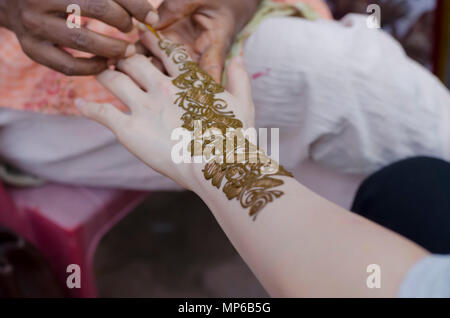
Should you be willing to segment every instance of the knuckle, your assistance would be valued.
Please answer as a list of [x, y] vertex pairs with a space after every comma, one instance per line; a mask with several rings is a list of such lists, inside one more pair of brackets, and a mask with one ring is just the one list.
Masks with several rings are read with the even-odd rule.
[[75, 73], [75, 69], [73, 67], [65, 65], [61, 65], [60, 68], [61, 73], [62, 73], [67, 76], [72, 76], [76, 75]]
[[149, 62], [149, 59], [143, 55], [141, 54], [136, 54], [132, 57], [135, 58], [136, 61], [141, 63], [145, 61], [145, 62]]
[[90, 46], [90, 39], [84, 31], [80, 28], [75, 28], [71, 30], [70, 37], [71, 42], [78, 48], [86, 48]]
[[112, 4], [112, 0], [90, 0], [86, 2], [86, 9], [95, 17], [100, 20], [105, 20], [109, 16], [109, 21], [103, 21], [110, 23], [114, 21], [114, 25], [118, 27], [119, 29], [124, 30], [129, 30], [132, 26], [132, 22], [129, 16], [122, 10], [115, 10], [115, 8]]
[[136, 54], [126, 60], [130, 65], [142, 65], [144, 63], [148, 62], [147, 58], [140, 54]]
[[97, 75], [99, 74], [107, 68], [107, 64], [102, 62], [98, 63], [96, 63], [92, 65], [91, 66], [89, 72], [90, 70], [91, 75]]
[[125, 69], [128, 69], [134, 66], [133, 65], [137, 64], [136, 63], [135, 59], [133, 57], [129, 57], [131, 58], [128, 58], [124, 60], [123, 60], [122, 64]]
[[124, 4], [126, 8], [130, 11], [133, 11], [140, 12], [145, 14], [149, 9], [152, 9], [152, 6], [151, 1], [141, 1], [137, 0], [131, 1], [125, 1], [127, 0], [121, 2], [127, 2], [130, 4]]
[[110, 110], [109, 106], [108, 106], [104, 104], [100, 104], [97, 109], [97, 116], [101, 118], [108, 119], [110, 114]]
[[131, 30], [133, 26], [131, 19], [128, 16], [124, 15], [124, 16], [119, 18], [118, 20], [119, 22], [119, 26], [118, 24], [119, 29], [124, 30]]
[[121, 60], [118, 64], [120, 70], [121, 69], [125, 70], [125, 71], [129, 69], [132, 63], [130, 62], [130, 58], [126, 58], [128, 59]]
[[180, 1], [164, 1], [164, 5], [165, 5], [164, 9], [168, 11], [170, 13], [174, 13], [179, 12], [183, 5]]
[[100, 18], [105, 16], [111, 8], [111, 4], [110, 1], [104, 0], [90, 0], [85, 2], [86, 10], [96, 17]]
[[60, 72], [68, 76], [78, 75], [77, 74], [75, 65], [73, 62], [69, 62], [67, 63], [63, 63], [57, 66], [57, 70], [58, 68]]
[[158, 80], [157, 81], [157, 86], [160, 91], [165, 95], [171, 96], [175, 94], [176, 93], [176, 89], [174, 85], [173, 85], [171, 81], [165, 78], [163, 78]]
[[27, 10], [25, 10], [20, 13], [20, 17], [22, 21], [22, 24], [25, 28], [26, 29], [32, 32], [35, 32], [41, 28], [41, 24], [39, 22], [37, 18], [36, 20], [36, 15], [33, 13]]
[[121, 57], [124, 55], [125, 51], [126, 48], [123, 45], [119, 44], [113, 44], [109, 46], [108, 49], [109, 54], [111, 54], [111, 57]]
[[142, 68], [142, 65], [143, 61], [135, 55], [126, 59], [120, 61], [119, 64], [119, 69], [121, 69], [127, 72], [128, 72]]
[[111, 71], [106, 73], [106, 77], [112, 82], [116, 82], [121, 81], [127, 76], [123, 74], [118, 72]]

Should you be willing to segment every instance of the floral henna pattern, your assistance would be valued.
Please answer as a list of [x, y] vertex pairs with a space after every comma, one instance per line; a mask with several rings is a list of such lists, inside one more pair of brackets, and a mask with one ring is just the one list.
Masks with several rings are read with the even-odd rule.
[[[249, 215], [255, 218], [260, 211], [269, 203], [285, 194], [281, 191], [274, 189], [284, 184], [283, 180], [274, 178], [274, 176], [292, 177], [292, 174], [272, 160], [240, 134], [240, 142], [235, 141], [236, 134], [229, 135], [230, 130], [234, 131], [241, 131], [243, 124], [232, 111], [227, 111], [228, 103], [224, 100], [216, 96], [226, 90], [213, 80], [211, 76], [201, 69], [197, 64], [190, 60], [188, 55], [182, 46], [161, 38], [157, 35], [159, 39], [159, 46], [179, 67], [181, 74], [173, 80], [173, 84], [180, 90], [174, 103], [185, 111], [181, 119], [183, 123], [182, 127], [190, 131], [195, 131], [195, 122], [201, 122], [202, 133], [212, 129], [219, 132], [210, 140], [200, 139], [194, 139], [191, 144], [191, 152], [193, 156], [196, 148], [201, 149], [203, 154], [219, 137], [223, 140], [231, 139], [232, 149], [224, 149], [218, 153], [213, 149], [207, 157], [208, 161], [203, 171], [205, 179], [211, 180], [213, 186], [219, 189], [223, 186], [223, 191], [229, 200], [238, 199], [243, 209], [249, 209]], [[244, 155], [244, 160], [229, 160], [238, 158], [239, 154]], [[275, 172], [271, 171], [275, 165]]]

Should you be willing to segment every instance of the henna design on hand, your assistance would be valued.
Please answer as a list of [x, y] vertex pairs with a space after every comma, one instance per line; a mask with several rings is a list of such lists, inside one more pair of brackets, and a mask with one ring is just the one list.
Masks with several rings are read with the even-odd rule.
[[[236, 199], [240, 201], [241, 206], [245, 209], [249, 208], [249, 215], [255, 218], [260, 211], [269, 203], [282, 196], [283, 192], [274, 188], [284, 185], [283, 179], [273, 178], [276, 176], [293, 177], [293, 175], [271, 159], [246, 139], [240, 143], [235, 143], [234, 136], [231, 144], [234, 144], [232, 158], [236, 157], [238, 152], [245, 153], [245, 160], [238, 162], [234, 160], [230, 163], [226, 156], [231, 156], [228, 150], [212, 154], [203, 170], [204, 177], [212, 182], [212, 185], [220, 189], [223, 185], [223, 191], [229, 200]], [[153, 30], [149, 28], [159, 38], [159, 46], [174, 63], [179, 65], [180, 75], [173, 80], [173, 84], [180, 90], [174, 103], [185, 111], [181, 119], [183, 123], [182, 127], [190, 131], [195, 131], [194, 123], [199, 120], [202, 125], [202, 134], [209, 129], [214, 129], [220, 132], [221, 136], [224, 140], [230, 138], [227, 132], [231, 129], [238, 130], [243, 128], [243, 124], [232, 111], [227, 111], [228, 103], [216, 95], [226, 92], [224, 88], [213, 80], [211, 76], [200, 68], [198, 64], [192, 61], [183, 46], [162, 38]], [[200, 146], [203, 151], [211, 144], [212, 140], [200, 141]], [[256, 149], [257, 160], [251, 160], [251, 155], [256, 153], [250, 149]], [[191, 146], [191, 153], [195, 145], [198, 140], [193, 140]], [[277, 172], [266, 172], [275, 166]]]

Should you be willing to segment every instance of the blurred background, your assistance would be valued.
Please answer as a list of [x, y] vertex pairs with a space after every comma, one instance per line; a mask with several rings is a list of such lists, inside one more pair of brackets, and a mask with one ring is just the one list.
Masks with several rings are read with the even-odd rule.
[[450, 12], [448, 0], [357, 0], [353, 1], [349, 0], [327, 0], [333, 11], [334, 16], [337, 20], [349, 13], [356, 13], [367, 14], [367, 9], [370, 4], [378, 4], [381, 9], [381, 24], [383, 29], [395, 37], [402, 45], [409, 56], [421, 64], [433, 71], [449, 85], [449, 63], [450, 59], [449, 40]]
[[[147, 199], [103, 237], [95, 254], [94, 271], [100, 297], [263, 297], [268, 295], [233, 248], [207, 208], [197, 196], [189, 192], [174, 193], [164, 192], [153, 192]], [[368, 4], [380, 4], [383, 29], [399, 40], [409, 56], [435, 73], [448, 85], [450, 72], [449, 25], [449, 0], [327, 0], [337, 20], [349, 13], [366, 13]], [[41, 254], [22, 239], [7, 231], [0, 229], [0, 297], [28, 297], [33, 296], [64, 297], [64, 290], [57, 282]]]

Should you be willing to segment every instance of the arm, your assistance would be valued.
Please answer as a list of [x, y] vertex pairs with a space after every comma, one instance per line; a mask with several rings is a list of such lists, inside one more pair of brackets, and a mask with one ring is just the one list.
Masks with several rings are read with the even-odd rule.
[[[427, 255], [424, 250], [402, 237], [369, 221], [347, 211], [323, 199], [291, 178], [285, 178], [285, 184], [279, 189], [286, 194], [264, 208], [262, 212], [254, 222], [237, 202], [229, 202], [218, 190], [203, 182], [194, 190], [208, 206], [234, 246], [266, 289], [274, 297], [395, 297], [406, 273], [416, 262]], [[369, 264], [381, 265], [382, 289], [369, 289], [366, 285], [367, 274], [366, 269]], [[197, 177], [201, 180], [201, 172]]]
[[[207, 92], [215, 92], [212, 98], [220, 98], [222, 106], [233, 113], [210, 119], [200, 117], [204, 124], [216, 126], [224, 122], [233, 127], [240, 123], [245, 127], [252, 127], [254, 120], [250, 91], [250, 83], [242, 62], [234, 60], [228, 69], [229, 84], [227, 88], [230, 93], [224, 91], [193, 63], [180, 47], [164, 39], [159, 40], [149, 32], [142, 37], [143, 42], [164, 64], [172, 78], [167, 78], [142, 56], [135, 56], [119, 63], [118, 68], [129, 76], [115, 71], [106, 71], [98, 77], [99, 81], [130, 107], [131, 115], [122, 113], [111, 105], [101, 105], [78, 100], [77, 104], [82, 113], [111, 129], [123, 145], [151, 167], [197, 193], [208, 205], [224, 231], [255, 274], [273, 296], [395, 296], [402, 280], [408, 269], [420, 259], [427, 255], [425, 251], [403, 238], [370, 222], [344, 210], [316, 195], [298, 183], [280, 168], [277, 173], [263, 175], [264, 182], [256, 184], [252, 178], [246, 179], [239, 164], [222, 165], [223, 169], [208, 169], [213, 162], [174, 164], [170, 153], [175, 143], [170, 139], [172, 132], [183, 124], [184, 130], [191, 131], [189, 119], [196, 114], [196, 106], [207, 106], [211, 111], [214, 104]], [[371, 290], [366, 287], [366, 267], [371, 264], [380, 264], [382, 269], [383, 284], [381, 289]], [[255, 200], [250, 194], [269, 194]], [[227, 175], [221, 179], [220, 174], [225, 171]], [[189, 99], [188, 107], [182, 102]]]

